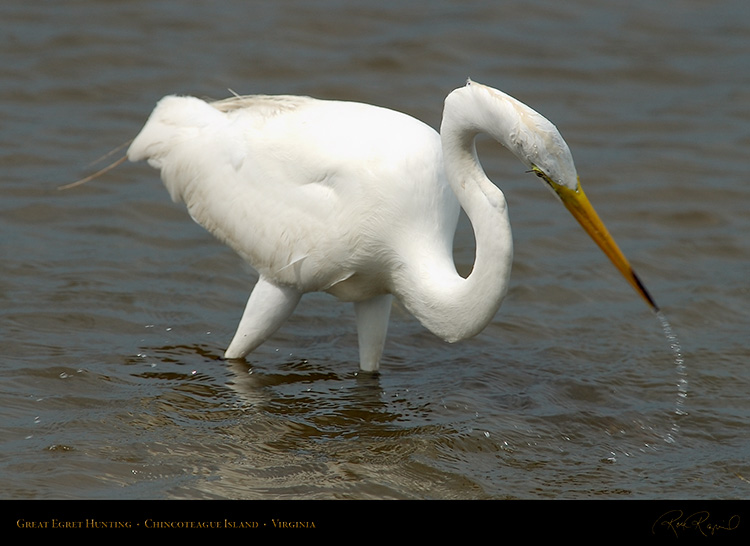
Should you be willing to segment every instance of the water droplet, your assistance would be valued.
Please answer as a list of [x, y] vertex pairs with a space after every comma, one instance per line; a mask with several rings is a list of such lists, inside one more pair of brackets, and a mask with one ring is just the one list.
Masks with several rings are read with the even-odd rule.
[[[661, 310], [655, 314], [660, 323], [666, 339], [672, 352], [674, 360], [674, 365], [677, 377], [676, 385], [677, 391], [673, 416], [683, 416], [688, 414], [683, 408], [688, 396], [688, 387], [687, 370], [680, 343], [670, 324]], [[675, 438], [672, 434], [668, 434], [664, 441], [671, 443], [675, 443]], [[672, 432], [676, 434], [680, 430], [677, 424], [674, 420], [672, 423]]]

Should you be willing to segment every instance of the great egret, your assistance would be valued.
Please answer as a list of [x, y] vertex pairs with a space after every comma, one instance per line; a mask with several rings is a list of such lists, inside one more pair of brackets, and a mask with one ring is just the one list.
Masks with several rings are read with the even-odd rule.
[[[569, 148], [551, 121], [505, 93], [470, 80], [447, 96], [440, 133], [408, 115], [362, 103], [318, 100], [299, 96], [238, 96], [211, 103], [191, 97], [167, 96], [160, 101], [126, 154], [131, 161], [147, 160], [160, 174], [173, 200], [184, 202], [192, 218], [245, 259], [260, 274], [226, 354], [226, 359], [241, 359], [268, 339], [288, 318], [305, 292], [324, 291], [355, 305], [361, 370], [378, 371], [394, 295], [429, 330], [449, 343], [479, 334], [494, 316], [507, 292], [512, 262], [512, 236], [504, 195], [486, 176], [477, 158], [474, 141], [478, 133], [487, 133], [515, 155], [552, 190], [654, 311], [656, 306], [582, 191]], [[465, 279], [457, 273], [451, 252], [460, 207], [464, 209], [475, 231], [476, 255], [472, 272]]]

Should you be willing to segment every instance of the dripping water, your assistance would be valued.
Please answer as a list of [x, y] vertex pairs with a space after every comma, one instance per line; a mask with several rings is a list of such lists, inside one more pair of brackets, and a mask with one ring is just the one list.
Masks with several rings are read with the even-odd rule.
[[676, 419], [680, 416], [687, 415], [687, 411], [684, 408], [687, 397], [688, 389], [687, 371], [680, 343], [670, 324], [662, 311], [657, 311], [656, 316], [659, 321], [673, 356], [677, 381], [676, 383], [677, 393], [673, 415], [671, 428], [664, 440], [670, 443], [675, 442], [675, 437], [679, 431], [679, 426]]

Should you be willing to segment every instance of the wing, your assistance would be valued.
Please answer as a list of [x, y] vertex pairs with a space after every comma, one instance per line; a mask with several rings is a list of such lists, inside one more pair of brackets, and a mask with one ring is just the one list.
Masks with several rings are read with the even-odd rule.
[[158, 170], [173, 200], [184, 202], [193, 219], [234, 249], [260, 273], [280, 284], [291, 285], [302, 291], [325, 290], [354, 276], [367, 274], [371, 279], [384, 275], [398, 238], [404, 237], [410, 222], [417, 217], [433, 231], [455, 230], [455, 219], [443, 218], [446, 207], [457, 214], [457, 206], [443, 181], [439, 135], [432, 129], [407, 115], [369, 105], [287, 96], [247, 96], [209, 103], [194, 98], [169, 96], [161, 100], [127, 154], [132, 161], [146, 159]]

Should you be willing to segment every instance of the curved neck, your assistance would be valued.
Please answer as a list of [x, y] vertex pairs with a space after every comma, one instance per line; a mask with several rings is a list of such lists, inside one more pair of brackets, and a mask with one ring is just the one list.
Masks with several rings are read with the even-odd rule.
[[406, 265], [404, 290], [397, 294], [406, 307], [426, 327], [436, 335], [448, 341], [455, 341], [476, 335], [493, 319], [507, 291], [513, 254], [511, 234], [504, 195], [486, 176], [476, 156], [475, 138], [482, 128], [470, 118], [454, 116], [446, 105], [441, 131], [445, 176], [472, 224], [476, 245], [475, 263], [469, 276], [463, 279], [456, 271], [452, 255], [445, 252], [421, 253], [422, 259]]

